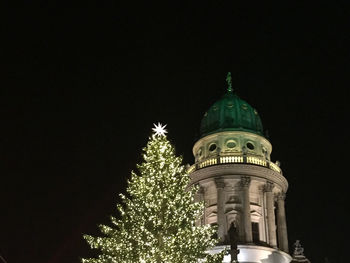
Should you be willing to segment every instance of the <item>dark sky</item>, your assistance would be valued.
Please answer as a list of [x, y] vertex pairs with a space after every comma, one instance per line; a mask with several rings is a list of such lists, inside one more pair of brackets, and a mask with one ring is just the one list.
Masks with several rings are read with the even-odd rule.
[[98, 235], [97, 224], [109, 223], [109, 215], [116, 215], [115, 205], [119, 202], [118, 193], [125, 191], [127, 179], [137, 163], [141, 161], [140, 154], [150, 134], [153, 123], [159, 121], [168, 124], [169, 138], [187, 163], [193, 163], [191, 149], [198, 135], [200, 121], [205, 111], [225, 93], [227, 72], [232, 71], [233, 85], [239, 96], [258, 110], [273, 147], [272, 159], [281, 161], [284, 174], [290, 185], [287, 195], [286, 210], [290, 244], [300, 238], [305, 249], [305, 253], [313, 263], [324, 262], [326, 256], [331, 263], [346, 262], [345, 256], [348, 204], [347, 171], [349, 142], [348, 136], [349, 70], [349, 8], [344, 1], [333, 1], [327, 5], [291, 3], [279, 6], [250, 3], [244, 4], [214, 1], [210, 4], [201, 3], [181, 5], [170, 5], [136, 4], [124, 5], [115, 3], [103, 7], [92, 6], [81, 9], [60, 9], [37, 4], [2, 10], [1, 62], [0, 195], [0, 254], [10, 263], [29, 262], [42, 263], [79, 262], [79, 258], [93, 256], [82, 237], [83, 233]]

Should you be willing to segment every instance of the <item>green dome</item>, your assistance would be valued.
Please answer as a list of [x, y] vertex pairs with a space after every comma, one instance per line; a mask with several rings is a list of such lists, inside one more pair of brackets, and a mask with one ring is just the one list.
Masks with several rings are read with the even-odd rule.
[[256, 110], [252, 107], [246, 102], [238, 97], [232, 90], [228, 90], [227, 92], [220, 100], [213, 104], [205, 114], [201, 122], [200, 133], [201, 137], [214, 133], [224, 131], [245, 131], [254, 133], [259, 135], [263, 135], [263, 128], [261, 120]]

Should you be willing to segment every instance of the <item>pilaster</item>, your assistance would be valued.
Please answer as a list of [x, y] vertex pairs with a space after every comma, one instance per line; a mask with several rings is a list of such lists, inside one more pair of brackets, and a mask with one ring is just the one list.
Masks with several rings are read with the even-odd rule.
[[247, 176], [243, 176], [245, 177], [241, 177], [242, 200], [242, 208], [243, 220], [244, 238], [245, 242], [250, 243], [252, 243], [252, 234], [251, 217], [250, 204], [249, 189], [251, 181], [251, 178]]
[[221, 243], [225, 243], [226, 227], [226, 221], [224, 208], [225, 202], [225, 197], [224, 190], [225, 184], [223, 181], [219, 180], [215, 180], [217, 191], [217, 216], [218, 232], [218, 236]]
[[287, 229], [286, 219], [285, 210], [285, 197], [286, 197], [285, 193], [281, 192], [276, 196], [277, 198], [277, 224], [278, 224], [277, 228], [279, 244], [279, 248], [283, 251], [287, 253], [289, 252], [288, 242]]
[[277, 247], [276, 227], [275, 222], [274, 203], [274, 196], [272, 191], [274, 187], [274, 184], [270, 182], [267, 182], [264, 188], [264, 190], [266, 198], [267, 221], [269, 244], [273, 247]]

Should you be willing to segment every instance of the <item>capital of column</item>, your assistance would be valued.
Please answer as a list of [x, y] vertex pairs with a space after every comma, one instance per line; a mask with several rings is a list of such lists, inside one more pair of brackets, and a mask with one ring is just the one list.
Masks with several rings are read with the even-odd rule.
[[203, 186], [199, 186], [198, 189], [198, 194], [204, 194], [205, 191]]
[[273, 188], [274, 188], [274, 184], [273, 183], [268, 181], [264, 186], [264, 192], [272, 192]]
[[225, 187], [225, 182], [224, 182], [220, 180], [215, 180], [216, 187], [222, 189]]
[[243, 176], [242, 178], [241, 176], [241, 180], [240, 183], [241, 187], [249, 187], [251, 182], [251, 178], [247, 176]]
[[280, 201], [284, 201], [286, 197], [286, 194], [283, 192], [281, 192], [277, 194], [276, 197], [277, 201], [282, 200]]

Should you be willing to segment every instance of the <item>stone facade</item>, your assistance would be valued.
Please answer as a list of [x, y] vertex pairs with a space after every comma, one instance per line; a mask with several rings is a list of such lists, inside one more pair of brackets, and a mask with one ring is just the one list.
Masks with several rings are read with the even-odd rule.
[[[288, 187], [288, 183], [277, 164], [271, 162], [270, 157], [272, 146], [267, 139], [259, 135], [242, 131], [226, 131], [205, 136], [196, 142], [193, 148], [196, 163], [189, 168], [192, 184], [199, 185], [200, 189], [197, 199], [205, 202], [205, 209], [203, 218], [198, 224], [210, 224], [218, 226], [218, 235], [221, 247], [229, 244], [228, 230], [232, 222], [237, 226], [238, 234], [238, 242], [241, 252], [238, 256], [239, 262], [262, 262], [266, 263], [279, 262], [290, 262], [291, 258], [288, 254], [288, 246], [287, 227], [284, 206], [284, 200]], [[270, 260], [266, 259], [266, 255], [270, 255]], [[276, 261], [278, 257], [280, 261]]]

